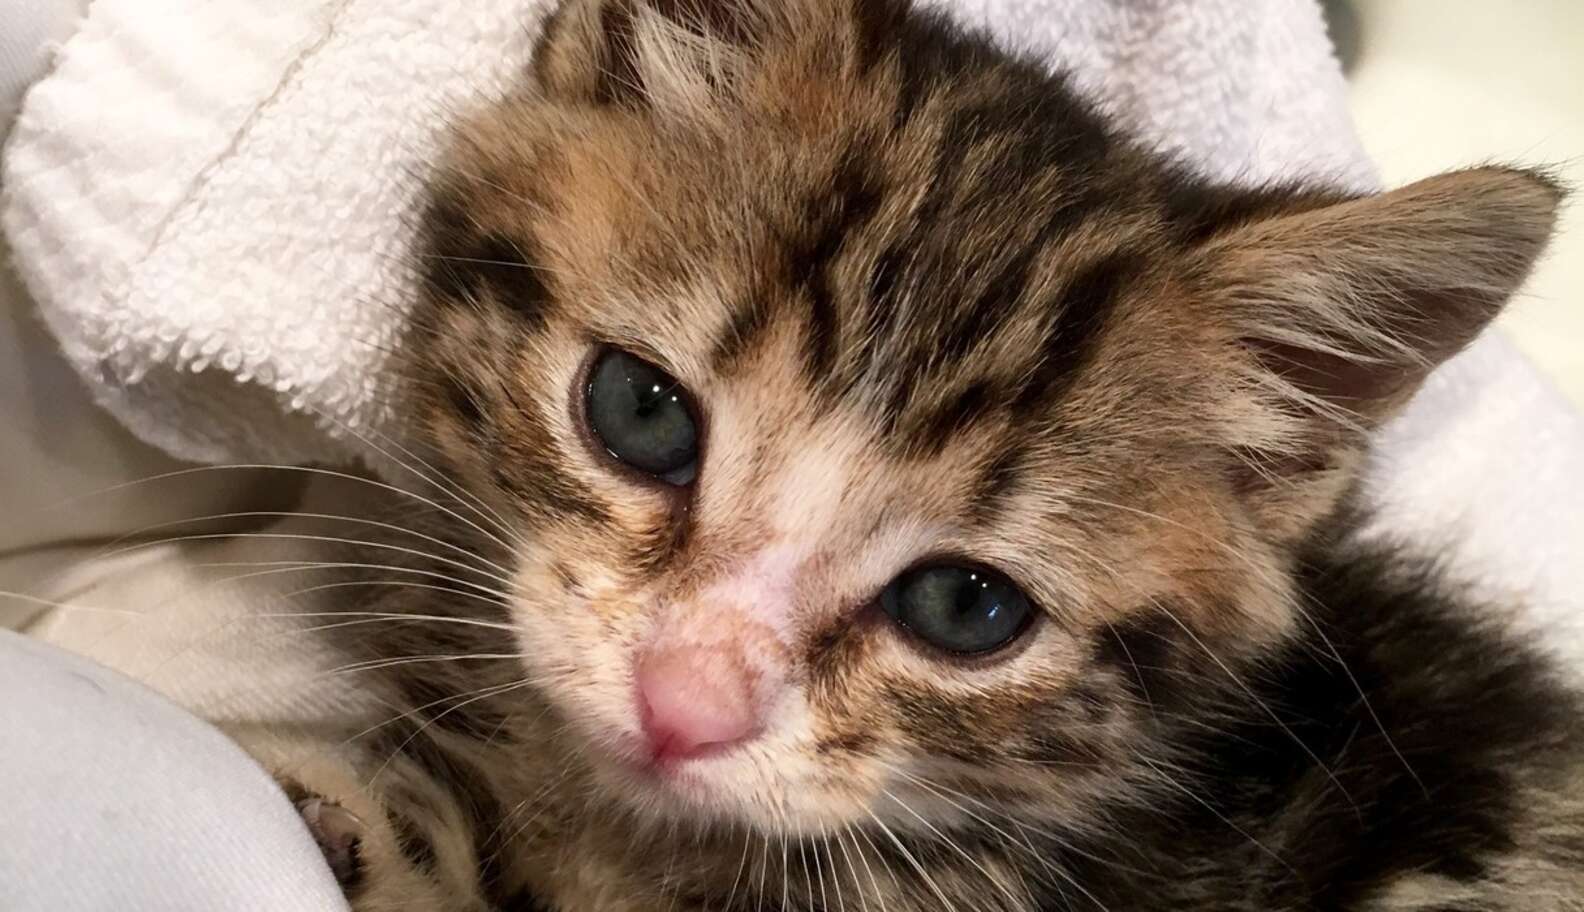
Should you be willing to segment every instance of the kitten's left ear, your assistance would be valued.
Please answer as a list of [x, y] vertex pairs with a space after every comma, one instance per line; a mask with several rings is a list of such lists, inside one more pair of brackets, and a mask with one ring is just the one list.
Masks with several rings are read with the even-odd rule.
[[564, 0], [546, 24], [534, 54], [534, 74], [542, 91], [556, 100], [597, 106], [654, 107], [673, 108], [702, 103], [758, 43], [781, 30], [791, 28], [795, 13], [810, 6], [800, 0]]
[[1206, 242], [1201, 263], [1214, 286], [1209, 295], [1262, 367], [1287, 382], [1314, 411], [1366, 427], [1378, 423], [1417, 388], [1433, 368], [1467, 345], [1498, 313], [1525, 280], [1550, 238], [1563, 191], [1553, 182], [1536, 172], [1503, 168], [1481, 168], [1438, 176], [1383, 194], [1283, 214], [1244, 224]]

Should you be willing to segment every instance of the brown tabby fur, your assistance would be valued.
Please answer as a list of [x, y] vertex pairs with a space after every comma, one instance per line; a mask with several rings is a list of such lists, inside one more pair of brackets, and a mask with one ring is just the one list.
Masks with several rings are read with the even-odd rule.
[[[438, 467], [464, 487], [423, 530], [454, 544], [472, 568], [455, 593], [374, 591], [354, 609], [481, 620], [358, 627], [344, 645], [357, 656], [521, 654], [519, 658], [402, 665], [373, 682], [413, 723], [290, 775], [306, 789], [344, 802], [369, 825], [354, 905], [361, 910], [1138, 909], [1584, 910], [1584, 769], [1576, 701], [1539, 658], [1410, 561], [1354, 544], [1347, 496], [1370, 430], [1490, 320], [1527, 274], [1549, 235], [1560, 192], [1542, 176], [1510, 169], [1473, 169], [1360, 200], [1322, 189], [1213, 187], [1119, 134], [1053, 75], [900, 0], [568, 0], [548, 25], [527, 86], [465, 120], [436, 177], [422, 244], [426, 286], [408, 348], [414, 423]], [[784, 676], [784, 695], [758, 739], [661, 784], [619, 762], [638, 726], [630, 696], [633, 651], [657, 630], [707, 630], [743, 641], [757, 672]], [[583, 426], [581, 378], [602, 345], [631, 350], [671, 371], [700, 403], [704, 442], [696, 485], [673, 490], [614, 464]], [[932, 652], [885, 621], [875, 594], [903, 568], [943, 553], [997, 566], [1042, 607], [1036, 627], [1005, 652], [971, 662]], [[786, 612], [767, 620], [762, 600], [773, 590]]]

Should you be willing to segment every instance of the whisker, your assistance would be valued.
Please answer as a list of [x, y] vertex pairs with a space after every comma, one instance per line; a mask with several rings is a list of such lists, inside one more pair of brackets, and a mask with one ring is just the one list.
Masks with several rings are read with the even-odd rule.
[[788, 835], [783, 831], [781, 839], [782, 853], [782, 866], [783, 886], [781, 904], [782, 912], [789, 912], [790, 886], [790, 869], [788, 851]]
[[509, 267], [555, 275], [555, 271], [540, 264], [493, 259], [434, 254], [421, 254], [418, 258], [449, 262]]
[[140, 617], [145, 616], [145, 612], [134, 609], [107, 608], [54, 600], [12, 590], [0, 590], [0, 599], [14, 600], [44, 608], [68, 611], [79, 611], [87, 613], [100, 613], [113, 615], [134, 616]]
[[[1053, 841], [1065, 851], [1101, 864], [1105, 864], [1128, 873], [1143, 876], [1148, 873], [1079, 850], [1068, 840], [1039, 827], [1027, 826], [1013, 815], [966, 794], [915, 775], [891, 764], [884, 764], [891, 770], [934, 794], [999, 835], [1006, 841], [1011, 835], [946, 795], [954, 795], [980, 807], [987, 812], [1003, 817], [1021, 831], [1029, 829]], [[1050, 864], [1043, 854], [1035, 850], [1024, 832], [1021, 842], [1031, 856], [1040, 861], [1048, 871], [1075, 888], [1098, 906], [1105, 907], [1068, 872]]]
[[746, 865], [751, 844], [752, 831], [746, 825], [743, 829], [743, 850], [730, 892], [722, 909], [729, 910], [733, 906]]
[[[846, 841], [851, 835], [851, 824], [846, 824], [836, 834], [836, 840], [851, 873], [855, 889], [860, 902], [861, 912], [868, 912], [867, 898]], [[874, 881], [872, 871], [868, 873], [878, 896], [879, 890], [878, 883]], [[867, 859], [864, 859], [865, 868], [868, 869]]]
[[[399, 580], [356, 580], [321, 584], [298, 589], [282, 594], [280, 598], [288, 600], [300, 596], [323, 591], [343, 588], [386, 587], [432, 591], [468, 598], [484, 602], [496, 608], [507, 607], [501, 600], [475, 592], [433, 584]], [[494, 626], [504, 630], [516, 630], [509, 624], [495, 624]], [[392, 616], [409, 617], [424, 617], [420, 615], [392, 613]]]
[[1197, 645], [1233, 682], [1242, 691], [1315, 763], [1349, 804], [1361, 823], [1363, 818], [1361, 810], [1333, 771], [1280, 717], [1271, 707], [1252, 690], [1233, 669], [1229, 666], [1194, 633], [1192, 629], [1157, 600], [1151, 599], [1152, 604], [1163, 613]]
[[453, 480], [446, 478], [442, 472], [391, 437], [375, 428], [369, 429], [374, 433], [428, 470], [428, 474], [400, 459], [371, 441], [355, 428], [343, 422], [335, 416], [314, 408], [308, 408], [322, 419], [331, 421], [364, 444], [422, 481], [455, 498], [483, 521], [492, 523], [497, 531], [512, 539], [520, 545], [527, 545], [526, 541], [516, 533], [500, 514], [481, 499]]
[[[145, 526], [117, 537], [106, 544], [106, 551], [133, 540], [144, 543], [142, 536], [159, 529], [232, 519], [299, 518], [339, 522], [370, 527], [412, 536], [482, 562], [490, 568], [509, 577], [511, 570], [475, 552], [440, 538], [403, 526], [367, 518], [307, 511], [278, 511], [254, 510], [218, 513], [161, 522]], [[118, 552], [102, 552], [96, 556], [105, 557]]]
[[798, 851], [797, 855], [805, 878], [805, 895], [809, 912], [813, 912], [814, 902], [813, 884], [807, 858], [807, 844], [801, 837], [793, 837]]
[[256, 567], [268, 568], [215, 581], [222, 584], [283, 573], [323, 570], [375, 570], [409, 574], [453, 583], [496, 597], [498, 604], [511, 598], [511, 594], [474, 582], [435, 571], [393, 565], [351, 561], [308, 561], [276, 560], [272, 561], [226, 561], [197, 563], [192, 566], [214, 569]]
[[1350, 667], [1318, 621], [1306, 612], [1298, 612], [1310, 625], [1322, 643], [1348, 678], [1370, 718], [1392, 752], [1418, 787], [1422, 795], [1428, 802], [1431, 798], [1431, 793], [1426, 785], [1413, 768], [1388, 731], [1362, 686]]
[[1156, 712], [1154, 702], [1149, 692], [1143, 671], [1138, 665], [1125, 639], [1108, 619], [1104, 624], [1113, 639], [1119, 646], [1133, 671], [1135, 679], [1149, 711], [1153, 716]]
[[224, 540], [253, 540], [304, 541], [396, 552], [467, 571], [509, 587], [515, 583], [509, 578], [457, 560], [436, 555], [421, 550], [393, 544], [341, 537], [300, 533], [264, 532], [224, 532], [220, 533], [193, 533], [150, 540], [121, 547], [102, 556], [109, 558], [170, 544]]
[[1017, 898], [986, 869], [980, 861], [972, 856], [954, 840], [917, 812], [903, 800], [888, 790], [882, 789], [880, 792], [925, 826], [937, 839], [955, 851], [976, 869], [995, 887], [1001, 891], [1014, 909], [1018, 904]]
[[761, 853], [760, 868], [757, 892], [757, 905], [762, 906], [767, 890], [767, 885], [770, 857], [770, 838], [761, 836]]
[[314, 626], [291, 631], [297, 633], [319, 632], [387, 621], [441, 623], [508, 631], [513, 629], [508, 626], [472, 619], [420, 614], [342, 611], [332, 612], [278, 613], [254, 615], [258, 617], [295, 618], [314, 617], [354, 617], [358, 620]]
[[384, 762], [372, 775], [367, 784], [371, 787], [401, 752], [432, 725], [455, 711], [484, 699], [532, 685], [531, 679], [523, 678], [511, 683], [482, 688], [469, 694], [455, 695], [431, 702], [403, 713], [392, 719], [366, 729], [348, 739], [345, 743], [357, 740], [386, 725], [399, 721], [438, 704], [464, 697], [468, 698], [427, 719], [394, 749]]
[[442, 654], [416, 655], [366, 660], [343, 665], [323, 672], [325, 676], [380, 670], [411, 664], [449, 663], [466, 661], [519, 660], [526, 658], [522, 653], [479, 653], [477, 654]]
[[955, 906], [949, 899], [925, 869], [901, 840], [873, 811], [865, 809], [868, 815], [901, 853], [910, 866], [921, 876], [925, 883], [948, 910], [955, 910]]
[[[838, 912], [845, 912], [846, 907], [839, 873], [836, 868], [834, 856], [830, 846], [830, 842], [824, 826], [822, 824], [820, 841], [816, 845], [816, 860], [818, 860], [818, 851], [822, 846], [826, 854], [827, 866], [830, 870], [832, 883], [837, 899]], [[822, 905], [824, 893], [824, 884], [822, 879]]]
[[[1250, 686], [1185, 623], [1156, 598], [1150, 598], [1151, 604], [1189, 637], [1263, 713], [1314, 762], [1348, 803], [1357, 817], [1362, 821], [1362, 813], [1357, 804], [1335, 773], [1280, 717]], [[1102, 501], [1093, 502], [1144, 515], [1187, 529], [1189, 528], [1159, 515]], [[1097, 568], [1120, 580], [1123, 576], [1115, 567], [1086, 554]], [[1247, 561], [1247, 558], [1214, 538], [1200, 533], [1202, 538], [1225, 549], [1234, 556]], [[1313, 622], [1301, 606], [1293, 606], [1298, 614]], [[1250, 560], [1247, 565], [1252, 568], [1254, 564]]]
[[[886, 858], [868, 832], [866, 828], [859, 826], [851, 829], [855, 835], [854, 844], [857, 848], [857, 836], [862, 836], [865, 842], [874, 853], [876, 858], [881, 864], [881, 868], [887, 875], [893, 886], [900, 890], [900, 881], [894, 870], [886, 862]], [[882, 912], [885, 912], [884, 897], [883, 891], [877, 891], [877, 895], [881, 902]], [[871, 877], [873, 876], [871, 868]]]
[[561, 773], [554, 777], [543, 786], [530, 798], [519, 804], [510, 815], [505, 816], [486, 840], [486, 842], [500, 832], [512, 816], [519, 814], [526, 807], [534, 808], [533, 812], [508, 835], [503, 837], [496, 852], [496, 858], [514, 842], [535, 822], [541, 818], [554, 791], [570, 777], [573, 768], [569, 765], [565, 765]]
[[214, 472], [252, 470], [297, 473], [358, 483], [414, 500], [435, 509], [473, 529], [507, 550], [512, 550], [511, 544], [466, 517], [428, 497], [384, 482], [351, 473], [311, 466], [300, 466], [260, 463], [241, 463], [235, 464], [190, 467], [158, 474], [113, 485], [67, 498], [44, 509], [51, 511], [63, 509], [91, 497], [104, 496], [152, 483]]
[[1280, 855], [1245, 830], [1188, 787], [1177, 780], [1147, 757], [1138, 753], [1137, 757], [1140, 761], [1154, 770], [1163, 782], [1198, 804], [1293, 875], [1295, 879], [1302, 881], [1302, 875]]

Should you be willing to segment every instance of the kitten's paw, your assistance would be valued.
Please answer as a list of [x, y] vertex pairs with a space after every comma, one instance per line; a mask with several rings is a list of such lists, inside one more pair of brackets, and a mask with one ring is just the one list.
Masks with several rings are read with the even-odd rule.
[[297, 800], [296, 805], [338, 883], [345, 893], [354, 890], [363, 879], [364, 867], [361, 851], [365, 830], [363, 821], [344, 807], [321, 796], [311, 796]]

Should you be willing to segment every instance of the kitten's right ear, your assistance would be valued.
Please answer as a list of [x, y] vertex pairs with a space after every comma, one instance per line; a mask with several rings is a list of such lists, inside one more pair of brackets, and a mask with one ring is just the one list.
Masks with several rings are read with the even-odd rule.
[[1269, 529], [1297, 530], [1329, 512], [1348, 473], [1335, 470], [1355, 464], [1367, 431], [1391, 417], [1437, 366], [1465, 347], [1493, 320], [1528, 276], [1550, 238], [1563, 192], [1544, 174], [1510, 168], [1488, 167], [1439, 175], [1390, 192], [1328, 204], [1293, 196], [1285, 212], [1278, 201], [1212, 238], [1199, 249], [1202, 284], [1198, 289], [1212, 319], [1229, 331], [1238, 352], [1233, 369], [1264, 403], [1253, 420], [1240, 420], [1236, 450], [1247, 456], [1248, 472], [1240, 476]]
[[1388, 192], [1316, 208], [1308, 205], [1254, 220], [1211, 241], [1205, 248], [1214, 276], [1212, 296], [1260, 362], [1305, 401], [1352, 416], [1365, 426], [1378, 422], [1418, 387], [1432, 369], [1464, 347], [1495, 317], [1528, 276], [1552, 233], [1563, 190], [1544, 174], [1512, 168], [1485, 167], [1440, 175]]
[[696, 97], [719, 81], [720, 71], [739, 59], [781, 16], [775, 0], [565, 0], [546, 23], [534, 54], [533, 71], [542, 92], [558, 101], [600, 106], [613, 105], [640, 109], [680, 95]]

